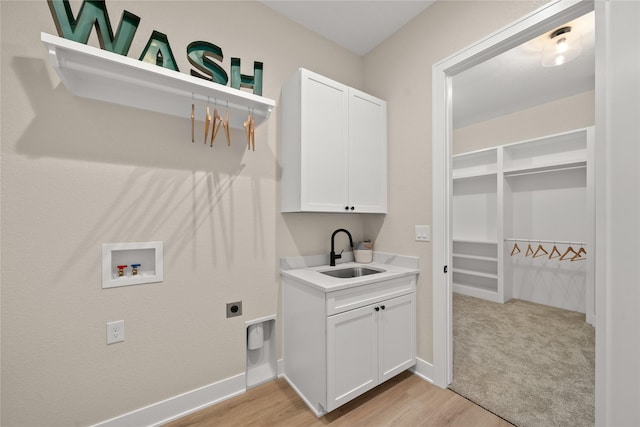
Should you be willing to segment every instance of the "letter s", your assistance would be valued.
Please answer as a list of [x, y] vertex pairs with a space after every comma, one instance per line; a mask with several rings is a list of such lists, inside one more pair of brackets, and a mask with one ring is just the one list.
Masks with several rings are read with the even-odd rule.
[[209, 58], [214, 58], [222, 62], [223, 56], [221, 48], [211, 43], [200, 41], [194, 41], [187, 46], [187, 51], [188, 61], [196, 68], [207, 76], [203, 75], [191, 69], [191, 75], [216, 82], [225, 86], [228, 81], [228, 76], [224, 69], [214, 62]]

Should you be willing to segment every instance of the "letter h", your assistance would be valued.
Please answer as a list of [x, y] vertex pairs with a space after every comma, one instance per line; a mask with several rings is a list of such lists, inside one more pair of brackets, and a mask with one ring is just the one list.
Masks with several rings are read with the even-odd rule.
[[241, 74], [240, 62], [240, 58], [231, 58], [231, 87], [238, 89], [241, 87], [253, 88], [253, 93], [257, 95], [262, 95], [262, 88], [263, 66], [263, 62], [254, 62], [254, 76], [245, 75]]

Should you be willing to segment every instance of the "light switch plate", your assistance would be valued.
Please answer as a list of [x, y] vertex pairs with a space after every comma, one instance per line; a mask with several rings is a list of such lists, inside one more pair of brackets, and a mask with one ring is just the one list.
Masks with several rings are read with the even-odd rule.
[[426, 225], [415, 225], [415, 240], [418, 241], [422, 241], [427, 242], [431, 240], [430, 226]]

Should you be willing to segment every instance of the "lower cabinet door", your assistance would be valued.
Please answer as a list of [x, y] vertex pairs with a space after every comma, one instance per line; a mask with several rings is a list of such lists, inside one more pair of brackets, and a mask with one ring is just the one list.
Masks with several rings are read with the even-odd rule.
[[376, 324], [377, 313], [374, 306], [367, 306], [331, 316], [327, 318], [327, 411], [331, 411], [361, 394], [375, 387], [378, 383], [378, 334]]
[[381, 383], [416, 364], [416, 332], [415, 328], [416, 322], [415, 318], [416, 309], [415, 294], [410, 294], [388, 300], [378, 304], [381, 309], [378, 313], [379, 364], [380, 370], [379, 382]]

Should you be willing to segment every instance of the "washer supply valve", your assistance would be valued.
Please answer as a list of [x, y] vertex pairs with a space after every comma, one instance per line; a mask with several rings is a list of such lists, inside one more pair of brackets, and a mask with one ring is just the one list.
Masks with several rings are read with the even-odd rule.
[[142, 265], [138, 263], [139, 264], [131, 264], [132, 270], [132, 275], [134, 276], [138, 275], [138, 268]]
[[123, 277], [124, 275], [124, 269], [128, 266], [126, 265], [119, 265], [118, 267], [117, 265], [118, 271], [118, 277]]

